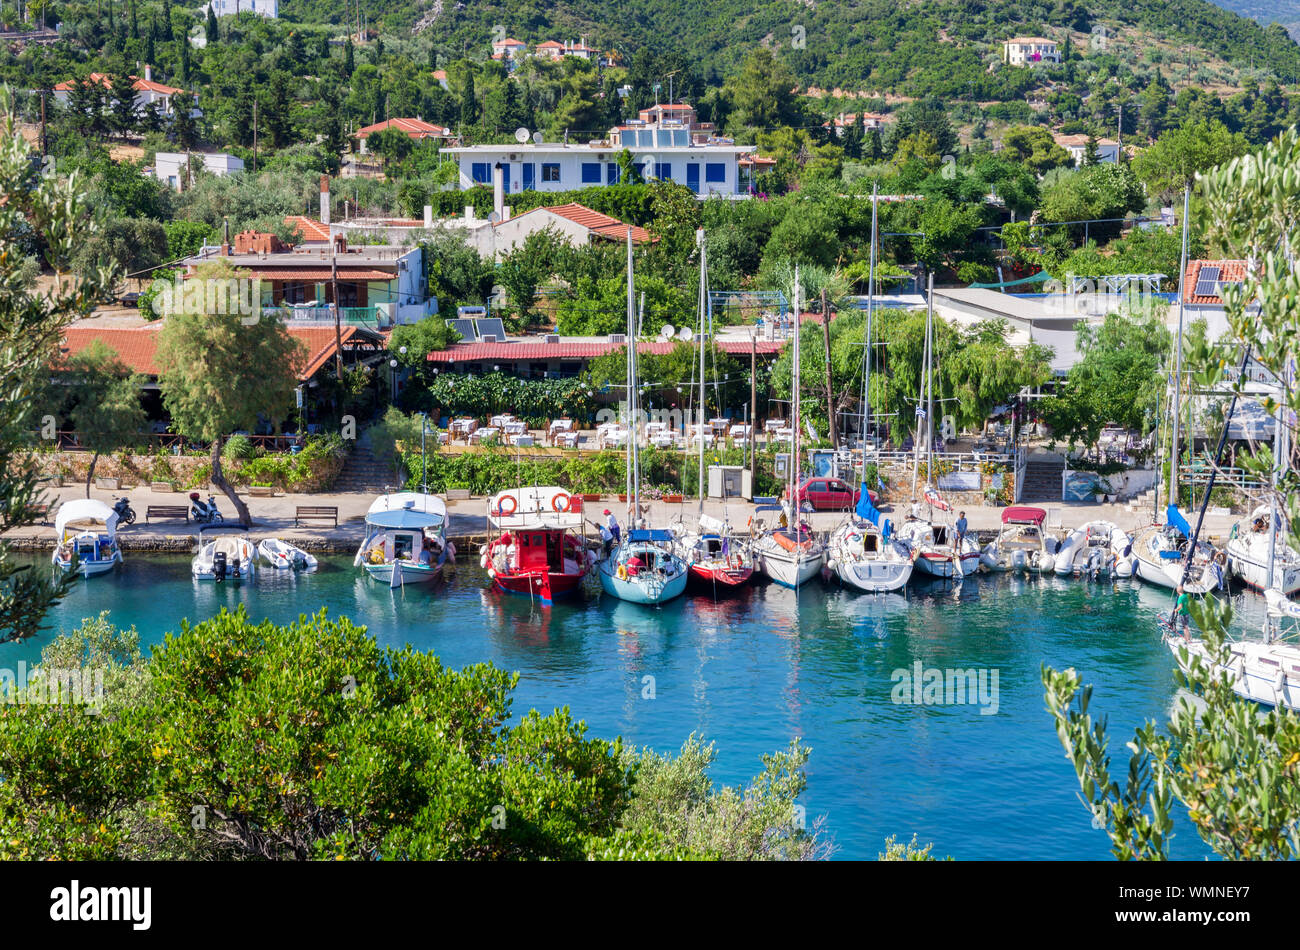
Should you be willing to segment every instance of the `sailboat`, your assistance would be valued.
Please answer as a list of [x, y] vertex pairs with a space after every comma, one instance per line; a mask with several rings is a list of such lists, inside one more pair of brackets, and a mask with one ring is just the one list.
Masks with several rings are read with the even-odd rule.
[[634, 603], [657, 605], [679, 596], [685, 591], [688, 575], [685, 563], [676, 551], [672, 534], [667, 529], [650, 529], [642, 523], [640, 500], [639, 444], [639, 389], [637, 383], [637, 325], [634, 302], [632, 233], [629, 227], [627, 234], [627, 403], [631, 430], [627, 450], [628, 498], [632, 515], [621, 543], [598, 566], [597, 574], [604, 591], [622, 600]]
[[846, 522], [832, 532], [827, 545], [827, 566], [843, 585], [863, 592], [880, 593], [897, 590], [906, 585], [913, 572], [915, 555], [912, 549], [895, 538], [892, 523], [873, 505], [865, 478], [867, 437], [870, 423], [870, 380], [872, 353], [872, 327], [875, 284], [878, 190], [873, 186], [872, 235], [868, 282], [868, 304], [865, 332], [862, 402], [862, 424], [863, 478], [858, 504]]
[[793, 304], [795, 323], [792, 346], [792, 393], [791, 398], [792, 456], [788, 470], [789, 476], [781, 524], [756, 538], [753, 544], [755, 560], [765, 574], [776, 583], [796, 590], [814, 578], [824, 563], [825, 546], [814, 537], [808, 526], [798, 522], [797, 494], [796, 487], [799, 479], [800, 401], [800, 289], [797, 265], [795, 269]]
[[1166, 513], [1166, 524], [1152, 525], [1138, 532], [1134, 541], [1132, 552], [1136, 559], [1135, 574], [1144, 581], [1175, 590], [1181, 583], [1188, 594], [1204, 595], [1220, 585], [1223, 575], [1212, 546], [1199, 540], [1193, 548], [1191, 527], [1175, 505], [1169, 504]]
[[[1229, 575], [1237, 577], [1249, 586], [1262, 591], [1275, 587], [1285, 596], [1300, 590], [1300, 555], [1290, 543], [1290, 536], [1285, 519], [1276, 510], [1274, 502], [1270, 500], [1270, 505], [1257, 507], [1247, 520], [1234, 526], [1226, 548]], [[1290, 454], [1290, 427], [1283, 424], [1283, 417], [1275, 419], [1274, 432], [1272, 485], [1276, 490], [1278, 467]]]
[[[942, 578], [962, 577], [979, 570], [980, 548], [974, 535], [969, 533], [959, 538], [953, 526], [933, 522], [933, 510], [951, 511], [951, 506], [943, 500], [937, 488], [928, 484], [923, 495], [930, 509], [930, 519], [909, 518], [899, 531], [900, 539], [912, 549], [916, 556], [916, 568], [921, 573]], [[916, 415], [925, 422], [925, 437], [928, 474], [934, 471], [933, 456], [934, 435], [933, 426], [933, 366], [934, 358], [933, 335], [933, 274], [928, 280], [925, 338], [921, 385]], [[915, 493], [919, 467], [920, 447], [918, 443], [914, 460], [913, 490]]]

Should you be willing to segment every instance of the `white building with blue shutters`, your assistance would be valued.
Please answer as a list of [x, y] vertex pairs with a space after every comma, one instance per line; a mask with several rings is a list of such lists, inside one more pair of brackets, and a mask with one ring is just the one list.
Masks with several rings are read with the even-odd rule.
[[713, 142], [696, 144], [687, 128], [634, 127], [615, 130], [615, 139], [581, 144], [545, 143], [479, 145], [444, 148], [440, 150], [458, 163], [462, 190], [479, 185], [493, 186], [494, 167], [501, 164], [503, 185], [506, 195], [526, 191], [560, 192], [619, 183], [620, 177], [619, 155], [626, 148], [643, 179], [671, 180], [687, 187], [700, 198], [714, 196], [743, 197], [747, 194], [738, 160], [757, 151], [755, 146]]
[[209, 0], [204, 9], [211, 8], [216, 16], [234, 15], [241, 12], [250, 12], [270, 18], [278, 18], [278, 0]]

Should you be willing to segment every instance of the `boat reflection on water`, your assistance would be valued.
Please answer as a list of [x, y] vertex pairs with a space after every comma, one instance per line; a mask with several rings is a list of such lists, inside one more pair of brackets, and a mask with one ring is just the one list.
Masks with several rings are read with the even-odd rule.
[[835, 592], [828, 592], [826, 599], [826, 612], [831, 623], [845, 622], [858, 634], [881, 638], [888, 636], [890, 618], [900, 618], [905, 616], [909, 608], [909, 598], [905, 593], [897, 592], [866, 594], [846, 589]]
[[550, 642], [550, 629], [555, 608], [552, 603], [536, 598], [519, 597], [494, 587], [481, 589], [479, 596], [480, 604], [487, 629], [506, 635], [518, 646], [547, 646]]

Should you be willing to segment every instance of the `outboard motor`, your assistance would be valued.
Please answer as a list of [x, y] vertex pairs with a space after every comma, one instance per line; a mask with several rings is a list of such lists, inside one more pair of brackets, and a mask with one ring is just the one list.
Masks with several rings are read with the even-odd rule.
[[213, 561], [213, 566], [214, 578], [218, 583], [223, 582], [227, 575], [227, 557], [225, 552], [218, 551], [214, 554]]
[[231, 561], [231, 575], [234, 579], [238, 579], [241, 577], [240, 564], [240, 559], [237, 557]]

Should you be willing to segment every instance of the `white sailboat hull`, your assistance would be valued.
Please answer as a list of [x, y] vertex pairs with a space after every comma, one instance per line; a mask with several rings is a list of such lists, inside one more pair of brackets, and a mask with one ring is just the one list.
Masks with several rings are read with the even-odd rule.
[[[1212, 675], [1223, 676], [1238, 696], [1269, 707], [1281, 707], [1300, 712], [1300, 646], [1290, 643], [1239, 642], [1230, 645], [1232, 659], [1227, 666], [1216, 666], [1211, 669]], [[1185, 673], [1193, 658], [1199, 658], [1204, 666], [1212, 666], [1207, 652], [1201, 640], [1188, 640], [1176, 635], [1166, 635], [1164, 639]], [[1184, 663], [1181, 653], [1185, 648], [1188, 662]]]
[[815, 578], [824, 563], [825, 553], [820, 545], [811, 545], [809, 549], [795, 552], [788, 551], [769, 539], [761, 539], [755, 547], [754, 554], [764, 574], [777, 584], [792, 588], [804, 586]]

